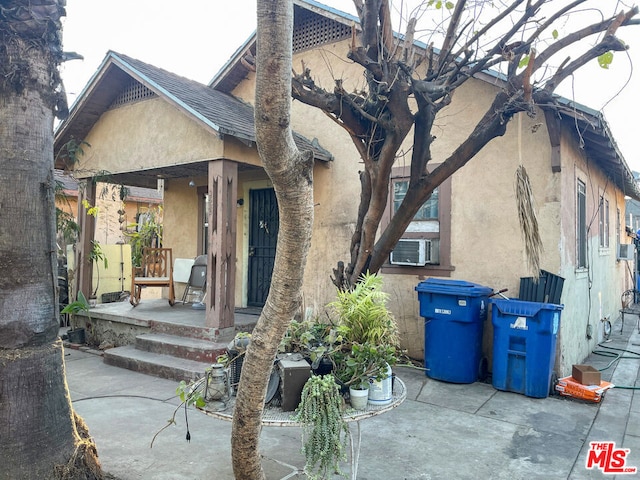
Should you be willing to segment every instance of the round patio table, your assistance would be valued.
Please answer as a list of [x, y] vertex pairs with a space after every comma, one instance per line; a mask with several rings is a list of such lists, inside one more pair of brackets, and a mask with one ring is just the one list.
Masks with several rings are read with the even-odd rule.
[[[355, 440], [350, 428], [349, 432], [351, 451], [351, 479], [356, 480], [360, 450], [361, 438], [360, 421], [369, 418], [385, 413], [399, 406], [406, 398], [406, 387], [403, 381], [396, 376], [393, 381], [392, 402], [385, 405], [372, 405], [368, 404], [365, 410], [355, 410], [351, 408], [345, 410], [342, 416], [346, 423], [355, 423], [357, 436]], [[295, 412], [284, 412], [279, 408], [266, 406], [263, 411], [262, 420], [262, 426], [285, 427], [300, 427], [303, 425], [294, 419]], [[209, 416], [227, 421], [232, 421], [235, 401], [233, 396], [229, 402], [223, 403], [220, 409], [210, 409], [209, 405], [197, 409]], [[277, 462], [296, 470], [280, 480], [285, 480], [300, 473], [300, 469], [282, 462]]]

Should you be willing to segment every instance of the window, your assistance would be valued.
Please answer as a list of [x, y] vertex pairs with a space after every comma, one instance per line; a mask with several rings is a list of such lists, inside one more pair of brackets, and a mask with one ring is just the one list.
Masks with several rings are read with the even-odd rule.
[[577, 252], [576, 265], [577, 268], [587, 268], [587, 247], [586, 212], [586, 184], [582, 181], [578, 179], [577, 184], [576, 233], [576, 254]]
[[[436, 188], [414, 217], [414, 221], [433, 220], [438, 220], [438, 189]], [[400, 180], [393, 183], [393, 213], [397, 212], [400, 205], [404, 199], [408, 188], [409, 180]]]
[[600, 248], [609, 248], [609, 232], [610, 228], [609, 221], [609, 201], [602, 196], [600, 196], [599, 203], [599, 244]]
[[[436, 276], [449, 276], [452, 270], [450, 248], [451, 222], [450, 214], [451, 204], [451, 181], [448, 179], [436, 188], [418, 211], [402, 236], [401, 242], [394, 248], [394, 253], [382, 269], [382, 273], [421, 274]], [[409, 183], [409, 168], [405, 167], [393, 168], [387, 208], [384, 217], [387, 223], [382, 223], [380, 227], [384, 229], [400, 206], [406, 195]]]

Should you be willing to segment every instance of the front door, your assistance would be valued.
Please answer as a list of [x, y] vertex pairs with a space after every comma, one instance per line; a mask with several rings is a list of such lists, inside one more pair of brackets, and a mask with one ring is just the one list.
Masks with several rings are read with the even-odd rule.
[[274, 264], [279, 223], [279, 216], [275, 193], [272, 188], [264, 189], [250, 190], [249, 221], [249, 252], [248, 275], [248, 306], [255, 306], [260, 307], [264, 306], [269, 291]]

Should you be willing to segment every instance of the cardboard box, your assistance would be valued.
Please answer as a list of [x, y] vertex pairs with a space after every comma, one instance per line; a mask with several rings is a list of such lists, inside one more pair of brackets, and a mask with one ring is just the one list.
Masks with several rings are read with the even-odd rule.
[[600, 371], [589, 365], [573, 365], [572, 370], [572, 376], [576, 382], [585, 385], [600, 385], [601, 381], [601, 375]]

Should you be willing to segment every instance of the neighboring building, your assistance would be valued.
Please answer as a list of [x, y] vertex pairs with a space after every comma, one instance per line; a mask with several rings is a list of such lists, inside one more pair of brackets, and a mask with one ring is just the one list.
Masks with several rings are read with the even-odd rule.
[[[132, 232], [136, 230], [136, 224], [152, 212], [162, 212], [163, 199], [161, 190], [131, 186], [124, 186], [126, 197], [121, 201], [120, 194], [122, 186], [102, 182], [98, 182], [95, 187], [98, 193], [96, 200], [89, 205], [97, 207], [94, 239], [99, 242], [104, 253], [108, 257], [110, 268], [101, 272], [93, 271], [93, 285], [98, 285], [97, 295], [115, 291], [129, 290], [130, 274], [121, 266], [125, 263], [130, 264], [130, 260], [122, 258], [123, 251], [119, 244], [129, 243], [125, 230]], [[56, 169], [54, 173], [54, 179], [57, 183], [56, 206], [66, 218], [74, 222], [78, 222], [78, 208], [80, 195], [84, 187], [83, 182], [77, 180], [67, 172]], [[72, 270], [75, 263], [74, 258], [66, 258], [73, 247], [59, 230], [57, 240], [59, 250], [63, 255], [59, 263], [66, 265]], [[99, 282], [97, 275], [102, 275]]]
[[[121, 186], [107, 183], [98, 183], [96, 187], [98, 193], [95, 205], [98, 209], [95, 231], [95, 240], [105, 245], [128, 241], [123, 232], [123, 228], [131, 227], [142, 216], [147, 215], [150, 210], [155, 210], [162, 207], [162, 192], [158, 189], [143, 188], [134, 186], [124, 186], [126, 193], [124, 200], [119, 199]], [[69, 214], [76, 220], [78, 214], [79, 182], [72, 176], [60, 170], [54, 170], [54, 178], [60, 187], [56, 195], [56, 206], [61, 210]], [[125, 214], [119, 214], [122, 210]]]
[[[635, 258], [635, 271], [635, 281], [634, 290], [640, 290], [640, 254], [637, 252], [640, 247], [640, 201], [630, 197], [626, 197], [625, 202], [625, 224], [627, 228], [627, 236], [632, 240], [636, 247], [634, 250]], [[640, 188], [640, 173], [634, 171], [633, 175], [637, 186]]]
[[[519, 164], [526, 166], [537, 203], [539, 227], [545, 249], [540, 267], [564, 278], [562, 322], [558, 341], [557, 368], [560, 375], [570, 374], [571, 364], [581, 362], [603, 337], [601, 317], [617, 317], [621, 293], [633, 284], [625, 261], [616, 260], [617, 244], [629, 242], [624, 233], [625, 195], [639, 198], [633, 179], [600, 112], [567, 102], [567, 108], [555, 114], [538, 110], [535, 119], [522, 114], [510, 123], [505, 135], [491, 142], [475, 158], [438, 188], [437, 198], [425, 206], [423, 220], [412, 225], [405, 236], [431, 248], [412, 265], [387, 264], [382, 270], [391, 307], [401, 327], [403, 344], [413, 358], [423, 357], [424, 324], [419, 314], [415, 286], [425, 277], [438, 276], [471, 281], [497, 289], [508, 288], [510, 296], [517, 296], [520, 277], [528, 276], [515, 199], [514, 176]], [[120, 183], [149, 187], [164, 183], [164, 246], [173, 248], [174, 258], [209, 254], [207, 325], [224, 330], [233, 326], [233, 306], [262, 306], [268, 292], [278, 222], [275, 195], [256, 151], [252, 109], [255, 75], [246, 57], [255, 55], [255, 36], [248, 39], [207, 86], [114, 52], [109, 52], [56, 134], [56, 150], [72, 137], [85, 139], [91, 146], [80, 162], [83, 173], [106, 170]], [[291, 121], [299, 147], [313, 150], [316, 160], [314, 171], [315, 216], [313, 237], [304, 283], [305, 315], [319, 314], [336, 295], [329, 275], [338, 261], [349, 261], [348, 249], [355, 224], [360, 188], [358, 179], [359, 157], [346, 132], [318, 110], [294, 101]], [[345, 80], [345, 88], [355, 87], [362, 73], [356, 65], [345, 63], [354, 17], [311, 1], [295, 0], [294, 64], [309, 67], [317, 84], [331, 86], [335, 71]], [[457, 89], [450, 107], [437, 119], [441, 133], [432, 148], [434, 158], [442, 158], [463, 140], [487, 108], [500, 84], [499, 78], [485, 74]], [[402, 194], [405, 163], [400, 158], [389, 195], [389, 211]], [[491, 322], [487, 324], [485, 352], [490, 355]], [[334, 58], [340, 68], [327, 68]], [[84, 235], [80, 248], [86, 248], [88, 237]]]
[[[637, 233], [640, 228], [640, 201], [639, 201], [630, 197], [626, 199], [625, 206], [626, 215], [625, 216], [625, 225], [629, 227], [633, 233]], [[640, 173], [634, 171], [633, 175], [637, 185], [640, 180]]]

